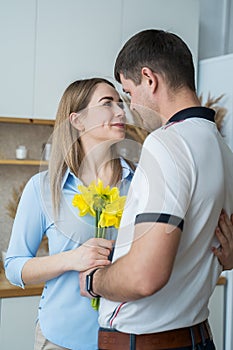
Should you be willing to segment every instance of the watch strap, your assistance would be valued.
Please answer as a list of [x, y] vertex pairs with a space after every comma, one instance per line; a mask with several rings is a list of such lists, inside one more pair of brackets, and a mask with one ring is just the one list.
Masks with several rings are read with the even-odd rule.
[[97, 268], [92, 271], [86, 276], [86, 289], [89, 294], [93, 297], [99, 297], [99, 295], [96, 295], [93, 291], [93, 276], [96, 271], [100, 269], [101, 268]]

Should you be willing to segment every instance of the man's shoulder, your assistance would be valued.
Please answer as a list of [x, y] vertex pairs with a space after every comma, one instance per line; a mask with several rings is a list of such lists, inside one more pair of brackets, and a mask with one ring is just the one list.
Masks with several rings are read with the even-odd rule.
[[145, 140], [143, 145], [145, 148], [149, 148], [153, 147], [157, 144], [162, 144], [160, 143], [168, 144], [172, 142], [177, 139], [181, 135], [173, 128], [168, 128], [167, 126], [163, 126], [158, 129], [155, 130], [149, 134]]

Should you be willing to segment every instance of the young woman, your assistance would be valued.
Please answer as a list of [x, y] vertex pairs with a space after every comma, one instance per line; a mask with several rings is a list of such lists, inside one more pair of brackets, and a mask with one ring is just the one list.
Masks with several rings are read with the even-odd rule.
[[[61, 99], [58, 109], [52, 143], [52, 149], [48, 172], [41, 172], [30, 179], [25, 188], [19, 204], [5, 263], [6, 274], [11, 283], [24, 287], [24, 285], [45, 282], [44, 288], [39, 307], [36, 331], [35, 350], [61, 349], [86, 350], [92, 350], [97, 348], [98, 312], [92, 309], [90, 302], [87, 298], [80, 296], [78, 273], [91, 267], [110, 264], [108, 257], [112, 249], [112, 240], [94, 238], [95, 225], [94, 218], [89, 215], [80, 218], [77, 209], [72, 206], [72, 199], [78, 191], [77, 186], [80, 184], [89, 185], [91, 181], [101, 179], [105, 185], [118, 186], [122, 195], [126, 195], [133, 175], [133, 166], [117, 155], [114, 145], [125, 138], [125, 115], [120, 97], [112, 84], [104, 79], [94, 78], [74, 82], [66, 89]], [[49, 256], [39, 257], [35, 255], [45, 234], [48, 238]]]

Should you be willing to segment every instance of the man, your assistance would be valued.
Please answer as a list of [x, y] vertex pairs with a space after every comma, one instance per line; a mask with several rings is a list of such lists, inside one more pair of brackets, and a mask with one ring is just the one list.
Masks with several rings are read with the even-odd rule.
[[[113, 264], [109, 267], [96, 269], [87, 275], [88, 291], [92, 296], [98, 295], [102, 296], [99, 321], [101, 326], [99, 334], [99, 349], [134, 349], [138, 350], [163, 349], [215, 349], [211, 336], [208, 323], [208, 302], [221, 271], [221, 266], [211, 250], [215, 244], [213, 235], [222, 207], [229, 215], [233, 210], [233, 156], [231, 151], [227, 148], [217, 130], [214, 121], [214, 111], [201, 106], [195, 91], [193, 60], [190, 51], [184, 42], [174, 34], [158, 30], [145, 30], [132, 37], [124, 46], [117, 58], [115, 66], [115, 77], [122, 84], [123, 90], [131, 96], [131, 108], [140, 113], [145, 126], [154, 130], [147, 138], [143, 146], [140, 160], [130, 188], [115, 249]], [[228, 259], [226, 268], [231, 268], [228, 255], [221, 258]], [[222, 236], [217, 232], [224, 246], [226, 236]], [[215, 250], [214, 253], [220, 258], [223, 253]]]

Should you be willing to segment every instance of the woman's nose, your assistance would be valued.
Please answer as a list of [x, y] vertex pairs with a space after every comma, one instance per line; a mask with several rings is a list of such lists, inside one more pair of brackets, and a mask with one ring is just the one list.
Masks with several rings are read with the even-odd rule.
[[115, 108], [115, 114], [118, 116], [123, 116], [124, 118], [125, 114], [124, 107], [122, 102], [118, 102], [120, 103], [116, 103]]

